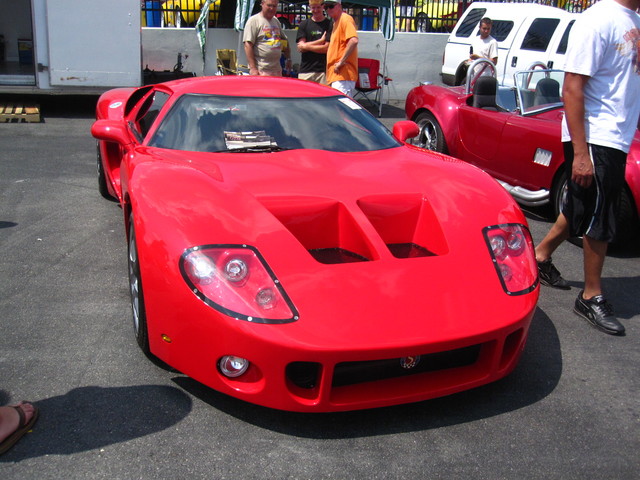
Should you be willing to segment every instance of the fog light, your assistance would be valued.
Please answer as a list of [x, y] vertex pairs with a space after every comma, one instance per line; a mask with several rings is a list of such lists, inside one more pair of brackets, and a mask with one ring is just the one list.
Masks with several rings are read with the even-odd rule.
[[218, 363], [219, 369], [222, 374], [230, 378], [235, 378], [240, 376], [246, 372], [249, 366], [250, 362], [244, 358], [233, 356], [225, 356], [220, 359]]

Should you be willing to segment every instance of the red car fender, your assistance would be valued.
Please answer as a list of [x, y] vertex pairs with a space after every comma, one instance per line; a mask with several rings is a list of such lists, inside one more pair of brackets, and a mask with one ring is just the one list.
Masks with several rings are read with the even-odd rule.
[[449, 152], [455, 156], [455, 152], [459, 137], [457, 117], [460, 104], [465, 102], [462, 100], [470, 95], [464, 95], [464, 87], [454, 88], [430, 85], [428, 90], [423, 87], [416, 88], [410, 91], [405, 102], [405, 109], [408, 119], [415, 121], [418, 115], [424, 111], [428, 111], [432, 113], [442, 128], [445, 139], [449, 148]]
[[629, 187], [634, 200], [638, 217], [640, 217], [640, 131], [636, 131], [635, 137], [627, 157], [625, 176], [626, 181]]

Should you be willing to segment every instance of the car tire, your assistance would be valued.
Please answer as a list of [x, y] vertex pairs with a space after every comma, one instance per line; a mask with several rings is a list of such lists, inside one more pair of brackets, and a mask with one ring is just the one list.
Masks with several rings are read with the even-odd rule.
[[129, 286], [133, 318], [134, 333], [137, 342], [142, 351], [148, 355], [150, 354], [146, 313], [142, 283], [140, 271], [140, 262], [138, 252], [133, 213], [129, 217], [128, 258]]
[[97, 154], [97, 168], [98, 186], [99, 192], [103, 198], [110, 200], [114, 200], [114, 197], [110, 193], [108, 189], [106, 175], [104, 171], [100, 149], [98, 141], [96, 142]]
[[564, 169], [564, 166], [562, 166], [562, 171], [555, 181], [551, 191], [552, 212], [554, 221], [558, 217], [561, 211], [561, 207], [568, 188], [568, 178], [567, 173]]
[[[619, 196], [615, 207], [616, 237], [610, 244], [614, 247], [624, 249], [628, 247], [632, 247], [638, 244], [640, 233], [634, 202], [629, 189], [625, 186]], [[556, 182], [552, 194], [554, 221], [560, 213], [562, 203], [568, 189], [568, 175], [565, 170], [558, 178]], [[581, 245], [581, 238], [571, 240], [573, 244]]]
[[437, 120], [431, 112], [422, 112], [414, 119], [419, 128], [419, 134], [410, 141], [413, 145], [430, 150], [442, 153], [448, 153], [447, 147], [443, 132]]
[[419, 13], [416, 17], [415, 23], [416, 27], [416, 31], [422, 33], [429, 32], [433, 30], [431, 23], [427, 15], [423, 13]]

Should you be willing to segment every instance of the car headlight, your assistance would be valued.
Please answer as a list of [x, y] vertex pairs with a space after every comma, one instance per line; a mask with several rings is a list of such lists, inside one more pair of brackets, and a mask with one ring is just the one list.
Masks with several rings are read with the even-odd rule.
[[528, 293], [536, 288], [538, 281], [538, 273], [533, 244], [530, 232], [523, 224], [504, 224], [485, 227], [483, 232], [491, 257], [504, 290], [509, 295], [520, 295]]
[[194, 293], [209, 306], [231, 317], [258, 323], [288, 323], [298, 320], [298, 313], [279, 281], [256, 249], [246, 245], [206, 245], [191, 248], [185, 251], [180, 259], [179, 266], [184, 279]]

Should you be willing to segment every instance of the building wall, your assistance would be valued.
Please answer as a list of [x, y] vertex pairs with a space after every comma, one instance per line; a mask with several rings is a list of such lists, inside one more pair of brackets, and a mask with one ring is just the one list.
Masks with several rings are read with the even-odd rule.
[[[404, 100], [409, 90], [425, 81], [440, 83], [440, 71], [442, 64], [442, 57], [448, 34], [412, 33], [397, 32], [393, 41], [387, 43], [380, 32], [359, 32], [359, 57], [376, 58], [382, 62], [386, 51], [386, 74], [393, 80], [389, 83], [388, 94], [390, 100]], [[199, 76], [216, 74], [216, 49], [235, 49], [238, 53], [239, 64], [247, 64], [241, 41], [241, 34], [231, 29], [209, 29], [207, 34], [206, 57], [204, 65], [196, 34], [193, 29], [157, 28], [142, 28], [142, 66], [156, 71], [173, 70], [177, 63], [178, 56], [180, 52], [184, 71], [193, 71]], [[296, 49], [292, 48], [293, 64], [297, 63], [301, 60]], [[286, 32], [289, 39], [295, 41], [295, 29]]]

